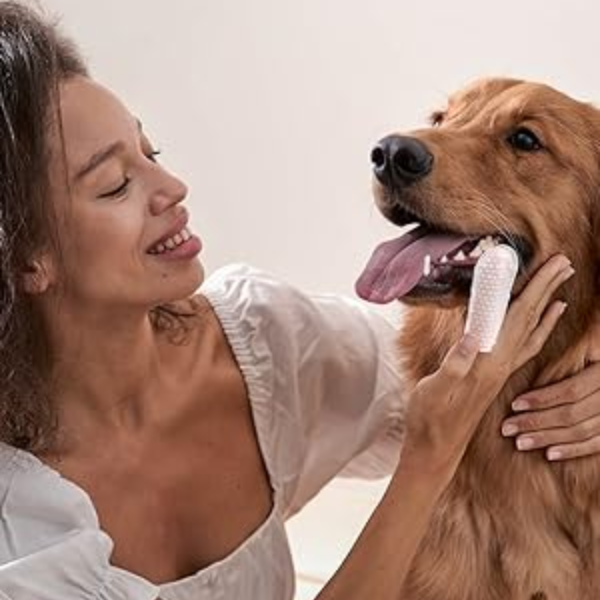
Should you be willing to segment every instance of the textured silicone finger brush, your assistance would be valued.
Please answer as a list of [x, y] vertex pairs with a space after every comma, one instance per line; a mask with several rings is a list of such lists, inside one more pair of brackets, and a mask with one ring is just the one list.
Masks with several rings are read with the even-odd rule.
[[512, 288], [518, 271], [519, 263], [518, 255], [513, 248], [507, 245], [501, 244], [484, 252], [475, 265], [470, 295], [465, 331], [475, 337], [479, 342], [481, 352], [490, 352], [494, 347], [508, 308]]

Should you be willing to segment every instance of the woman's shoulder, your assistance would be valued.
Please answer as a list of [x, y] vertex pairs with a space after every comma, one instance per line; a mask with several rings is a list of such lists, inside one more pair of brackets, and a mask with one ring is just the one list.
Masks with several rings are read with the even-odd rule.
[[0, 508], [5, 522], [10, 523], [10, 539], [0, 533], [0, 564], [17, 556], [24, 555], [50, 543], [70, 530], [95, 529], [99, 527], [97, 515], [90, 499], [86, 492], [68, 480], [64, 479], [58, 472], [46, 465], [33, 454], [0, 442]]
[[220, 268], [213, 272], [203, 283], [196, 294], [171, 304], [167, 309], [167, 316], [177, 315], [177, 325], [172, 328], [174, 334], [176, 331], [185, 343], [188, 336], [194, 338], [193, 331], [205, 332], [205, 325], [213, 318], [226, 330], [225, 322], [237, 322], [242, 315], [247, 319], [265, 311], [275, 314], [284, 309], [289, 310], [302, 295], [300, 291], [294, 288], [282, 280], [267, 272], [243, 263], [235, 263]]
[[207, 297], [209, 301], [227, 301], [231, 303], [250, 300], [257, 302], [270, 299], [275, 295], [298, 295], [300, 291], [281, 278], [268, 271], [260, 269], [245, 263], [234, 263], [222, 267], [213, 272], [204, 282], [199, 290], [199, 295]]
[[[316, 313], [313, 295], [288, 282], [286, 279], [264, 270], [246, 264], [236, 263], [218, 269], [206, 279], [199, 291], [199, 298], [211, 305], [226, 332], [242, 324], [255, 330], [256, 326], [268, 324], [276, 331], [278, 325], [288, 326], [299, 319], [305, 324], [313, 323]], [[266, 331], [261, 326], [260, 331]]]
[[[52, 518], [52, 509], [58, 507], [60, 512], [68, 513], [76, 521], [80, 519], [79, 525], [98, 526], [97, 516], [90, 499], [85, 491], [69, 480], [62, 477], [59, 472], [46, 464], [32, 453], [0, 442], [0, 504], [4, 513], [15, 511], [21, 516], [27, 516], [31, 518], [44, 517]], [[38, 509], [43, 505], [44, 511]]]
[[0, 590], [12, 598], [73, 598], [86, 597], [155, 599], [159, 592], [157, 586], [130, 573], [111, 567], [110, 560], [113, 544], [109, 536], [101, 530], [95, 509], [87, 493], [30, 453], [0, 442], [0, 507], [3, 525], [0, 529]]

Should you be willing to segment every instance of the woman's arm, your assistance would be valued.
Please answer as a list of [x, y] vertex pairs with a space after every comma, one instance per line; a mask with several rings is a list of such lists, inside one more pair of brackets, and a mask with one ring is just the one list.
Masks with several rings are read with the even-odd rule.
[[550, 301], [553, 293], [573, 273], [567, 259], [559, 256], [552, 259], [542, 267], [511, 306], [494, 351], [487, 355], [479, 354], [473, 338], [465, 337], [451, 349], [438, 371], [418, 384], [408, 404], [407, 430], [400, 462], [385, 494], [343, 564], [318, 596], [318, 600], [362, 600], [366, 598], [397, 600], [419, 544], [425, 533], [438, 500], [452, 478], [474, 431], [485, 411], [512, 373], [538, 353], [547, 339], [565, 308], [563, 303]]

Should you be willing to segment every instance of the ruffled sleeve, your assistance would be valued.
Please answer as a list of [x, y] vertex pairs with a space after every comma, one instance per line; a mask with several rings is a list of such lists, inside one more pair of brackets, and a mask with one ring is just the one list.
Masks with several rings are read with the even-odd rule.
[[397, 366], [395, 331], [386, 319], [357, 301], [330, 295], [310, 296], [264, 273], [246, 266], [235, 265], [219, 270], [207, 283], [203, 291], [216, 310], [245, 378], [253, 407], [255, 424], [267, 467], [282, 510], [287, 517], [297, 511], [337, 474], [368, 478], [390, 475], [399, 458], [403, 428], [403, 400]]
[[42, 464], [34, 456], [0, 444], [0, 492], [1, 510], [0, 533], [0, 600], [156, 600], [160, 588], [143, 579], [112, 566], [109, 561], [113, 545], [111, 539], [100, 530], [96, 514], [90, 499], [83, 490], [64, 479], [56, 472]]

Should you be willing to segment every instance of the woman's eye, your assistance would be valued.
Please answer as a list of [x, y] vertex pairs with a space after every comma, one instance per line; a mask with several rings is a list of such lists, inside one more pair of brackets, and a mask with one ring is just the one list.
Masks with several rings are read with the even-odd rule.
[[123, 194], [127, 189], [130, 182], [130, 179], [126, 177], [124, 181], [121, 185], [114, 189], [99, 196], [101, 198], [112, 198], [117, 197]]
[[508, 143], [515, 149], [526, 152], [533, 152], [542, 149], [543, 147], [537, 136], [532, 131], [525, 127], [521, 127], [511, 134], [508, 138]]

